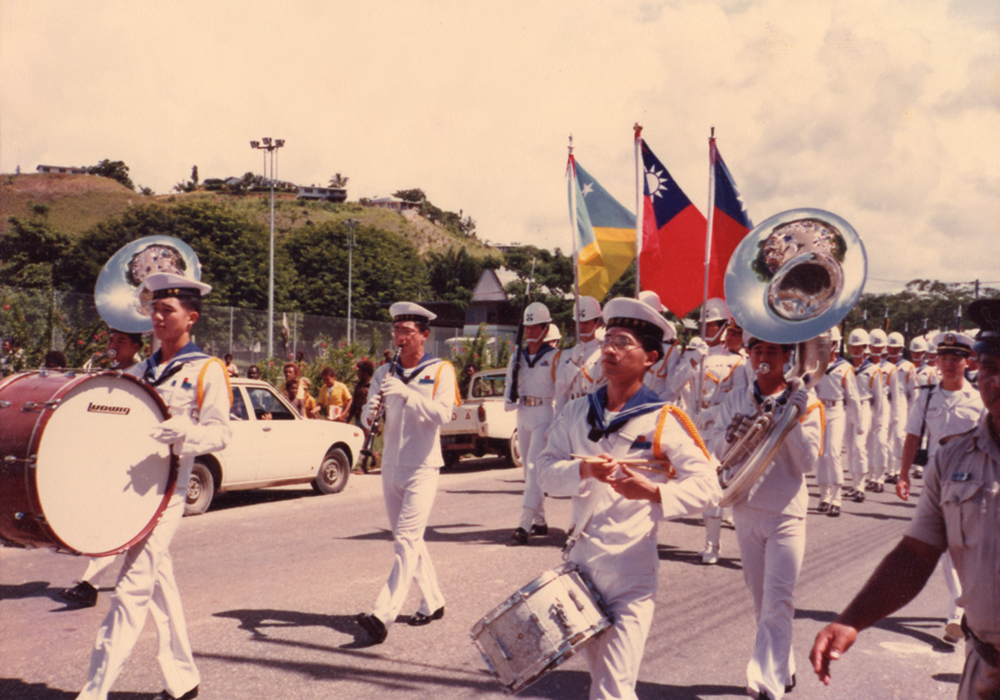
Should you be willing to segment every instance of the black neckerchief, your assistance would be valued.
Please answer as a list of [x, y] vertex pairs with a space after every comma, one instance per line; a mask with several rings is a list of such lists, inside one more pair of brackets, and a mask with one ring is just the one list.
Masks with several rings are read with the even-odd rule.
[[[407, 370], [402, 367], [401, 363], [397, 363], [395, 370], [395, 375], [406, 385], [424, 369], [437, 361], [439, 359], [425, 352], [414, 368]], [[404, 373], [411, 372], [408, 376]]]
[[546, 354], [555, 350], [552, 346], [544, 342], [542, 346], [536, 354], [532, 357], [525, 348], [519, 347], [518, 350], [518, 358], [523, 357], [529, 368], [534, 368], [535, 364]]
[[874, 362], [873, 364], [867, 356], [860, 366], [855, 370], [856, 374], [860, 374], [863, 371], [869, 366], [874, 366]]
[[587, 438], [593, 442], [597, 442], [618, 431], [631, 419], [662, 408], [666, 403], [653, 391], [644, 385], [626, 402], [622, 409], [609, 425], [605, 423], [605, 409], [607, 398], [607, 386], [602, 386], [597, 390], [587, 395], [588, 405], [587, 421], [590, 428]]
[[834, 369], [847, 362], [843, 357], [838, 357], [833, 364], [828, 367], [825, 374], [830, 374]]
[[755, 379], [753, 383], [753, 397], [757, 405], [760, 406], [769, 400], [774, 402], [777, 406], [784, 406], [787, 402], [791, 392], [791, 387], [787, 386], [777, 397], [771, 396], [763, 396], [759, 387], [758, 381]]
[[160, 364], [162, 360], [162, 350], [157, 350], [150, 358], [145, 361], [146, 365], [142, 375], [144, 381], [155, 387], [160, 385], [179, 372], [188, 361], [207, 359], [210, 357], [193, 343], [189, 342], [170, 360], [160, 376], [156, 378], [155, 370]]

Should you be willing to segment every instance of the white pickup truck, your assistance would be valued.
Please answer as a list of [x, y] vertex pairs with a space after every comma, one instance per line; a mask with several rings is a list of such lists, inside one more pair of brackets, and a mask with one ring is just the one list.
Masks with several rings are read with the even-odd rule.
[[516, 412], [504, 411], [505, 369], [495, 369], [476, 373], [472, 378], [466, 395], [461, 406], [456, 406], [450, 423], [441, 429], [441, 445], [446, 468], [454, 466], [463, 455], [472, 453], [479, 458], [487, 454], [497, 454], [507, 459], [508, 466], [521, 468], [522, 464], [517, 444], [516, 425]]

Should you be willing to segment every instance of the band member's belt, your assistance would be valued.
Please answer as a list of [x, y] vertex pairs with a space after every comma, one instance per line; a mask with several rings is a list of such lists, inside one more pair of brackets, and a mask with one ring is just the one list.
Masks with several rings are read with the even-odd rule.
[[843, 399], [833, 399], [829, 400], [825, 399], [820, 399], [825, 407], [831, 407], [845, 404]]
[[862, 403], [871, 403], [873, 399], [872, 397], [867, 397], [869, 398], [863, 398], [858, 400]]
[[519, 405], [531, 407], [540, 406], [550, 402], [549, 398], [526, 396], [521, 396], [518, 401]]
[[996, 646], [988, 643], [978, 638], [972, 631], [968, 624], [964, 614], [961, 621], [961, 627], [967, 639], [971, 641], [975, 647], [976, 651], [983, 661], [994, 668], [1000, 667], [1000, 649]]

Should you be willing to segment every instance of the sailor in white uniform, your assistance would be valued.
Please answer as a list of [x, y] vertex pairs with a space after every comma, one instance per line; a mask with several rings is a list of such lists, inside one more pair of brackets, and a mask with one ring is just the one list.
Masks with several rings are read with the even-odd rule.
[[382, 643], [405, 602], [411, 583], [416, 581], [421, 597], [417, 612], [410, 618], [409, 625], [421, 626], [443, 617], [445, 603], [424, 539], [424, 532], [431, 513], [443, 460], [440, 444], [440, 428], [450, 422], [457, 397], [455, 370], [451, 364], [425, 353], [424, 347], [429, 334], [429, 324], [437, 315], [412, 302], [398, 302], [391, 305], [389, 311], [393, 318], [393, 343], [400, 348], [399, 359], [391, 376], [389, 363], [381, 365], [373, 374], [368, 399], [361, 416], [362, 425], [369, 427], [384, 403], [384, 443], [382, 459], [382, 491], [393, 538], [394, 563], [389, 576], [379, 593], [372, 614], [360, 613], [356, 619], [375, 643]]
[[906, 421], [900, 414], [901, 409], [905, 407], [905, 398], [900, 384], [893, 379], [897, 369], [896, 363], [888, 361], [887, 348], [888, 338], [886, 333], [879, 328], [870, 332], [870, 343], [872, 362], [877, 364], [881, 375], [881, 409], [879, 415], [877, 435], [869, 437], [869, 456], [872, 463], [871, 475], [866, 484], [866, 489], [878, 493], [883, 492], [886, 473], [890, 468], [889, 463], [891, 456], [891, 437], [890, 428], [894, 422]]
[[613, 624], [582, 650], [591, 675], [590, 699], [633, 699], [643, 651], [652, 620], [657, 583], [657, 522], [693, 514], [718, 501], [720, 494], [715, 469], [691, 421], [676, 407], [666, 405], [643, 382], [644, 375], [659, 357], [666, 320], [641, 301], [621, 298], [609, 301], [604, 310], [608, 331], [603, 341], [602, 364], [607, 384], [588, 396], [571, 402], [552, 424], [547, 446], [539, 457], [540, 480], [547, 493], [585, 497], [588, 505], [568, 544], [568, 557], [596, 587], [613, 618]]
[[830, 359], [825, 374], [815, 387], [815, 393], [824, 406], [825, 423], [823, 452], [817, 463], [817, 481], [820, 499], [818, 511], [832, 517], [839, 517], [842, 508], [841, 491], [843, 480], [842, 456], [845, 444], [845, 432], [849, 426], [854, 427], [860, 425], [860, 413], [861, 409], [855, 375], [851, 364], [838, 355], [842, 338], [839, 328], [835, 326], [831, 331], [831, 346]]
[[808, 498], [805, 475], [813, 471], [823, 446], [823, 407], [812, 391], [796, 390], [786, 382], [783, 368], [789, 362], [791, 346], [764, 342], [745, 334], [745, 342], [757, 377], [753, 393], [731, 392], [722, 405], [716, 429], [705, 435], [718, 453], [724, 451], [725, 433], [737, 415], [754, 416], [760, 411], [772, 411], [780, 422], [782, 412], [795, 408], [798, 414], [797, 422], [779, 448], [772, 465], [756, 485], [733, 506], [737, 535], [745, 582], [753, 597], [757, 627], [754, 649], [746, 670], [747, 690], [754, 697], [778, 700], [795, 685], [795, 666], [791, 648], [794, 611], [794, 590], [804, 557]]
[[917, 393], [917, 368], [912, 362], [904, 358], [902, 353], [905, 346], [905, 338], [900, 332], [893, 332], [888, 335], [887, 350], [887, 361], [897, 366], [891, 377], [890, 396], [902, 395], [902, 401], [893, 405], [892, 418], [889, 428], [889, 461], [884, 483], [893, 484], [897, 483], [902, 459], [902, 448], [905, 437], [905, 424]]
[[600, 343], [602, 320], [602, 313], [600, 303], [592, 297], [584, 296], [579, 299], [579, 340], [573, 347], [558, 351], [554, 358], [555, 380], [554, 411], [555, 415], [559, 414], [568, 401], [587, 395], [603, 384], [600, 363]]
[[868, 333], [862, 329], [854, 329], [848, 337], [848, 347], [856, 377], [860, 404], [859, 424], [854, 431], [848, 431], [848, 460], [853, 482], [851, 487], [845, 490], [844, 495], [857, 502], [865, 501], [866, 480], [870, 472], [872, 434], [877, 431], [878, 426], [875, 421], [881, 414], [882, 393], [881, 388], [881, 373], [877, 365], [867, 357]]
[[224, 449], [231, 436], [229, 421], [231, 394], [226, 368], [219, 358], [209, 357], [190, 341], [191, 329], [201, 314], [201, 297], [210, 292], [211, 286], [171, 273], [155, 273], [146, 277], [142, 285], [152, 293], [153, 334], [161, 343], [160, 349], [137, 366], [135, 374], [154, 387], [170, 410], [170, 418], [155, 427], [152, 438], [170, 447], [179, 458], [179, 468], [173, 494], [152, 532], [128, 550], [111, 602], [92, 653], [87, 683], [77, 700], [105, 700], [142, 630], [148, 613], [152, 613], [159, 641], [158, 659], [165, 687], [154, 700], [191, 700], [197, 696], [200, 679], [188, 638], [180, 598], [173, 571], [169, 545], [181, 521], [195, 456]]
[[547, 534], [548, 530], [544, 512], [544, 492], [538, 482], [537, 459], [545, 444], [545, 435], [553, 418], [556, 377], [556, 350], [545, 341], [552, 318], [547, 307], [539, 302], [533, 302], [525, 308], [523, 320], [525, 346], [515, 348], [507, 369], [505, 411], [517, 410], [517, 432], [525, 482], [521, 519], [511, 536], [514, 545], [528, 544], [529, 536]]
[[[678, 342], [676, 330], [673, 323], [666, 320], [663, 343], [663, 354], [648, 371], [644, 379], [644, 384], [653, 390], [660, 398], [669, 403], [680, 405], [682, 394], [686, 381], [684, 366], [691, 367], [685, 360], [683, 351]], [[646, 290], [639, 293], [638, 298], [660, 314], [666, 312], [667, 308], [661, 304], [659, 295], [655, 291]]]

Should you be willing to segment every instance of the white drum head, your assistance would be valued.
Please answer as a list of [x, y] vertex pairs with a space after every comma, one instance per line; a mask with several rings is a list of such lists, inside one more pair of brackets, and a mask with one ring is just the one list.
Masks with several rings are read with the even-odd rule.
[[38, 448], [36, 482], [40, 506], [48, 525], [61, 542], [76, 552], [93, 555], [111, 553], [126, 546], [151, 524], [165, 498], [170, 475], [169, 448], [151, 439], [150, 432], [164, 419], [155, 398], [138, 384], [109, 375], [95, 377], [72, 388], [64, 397], [47, 422]]

